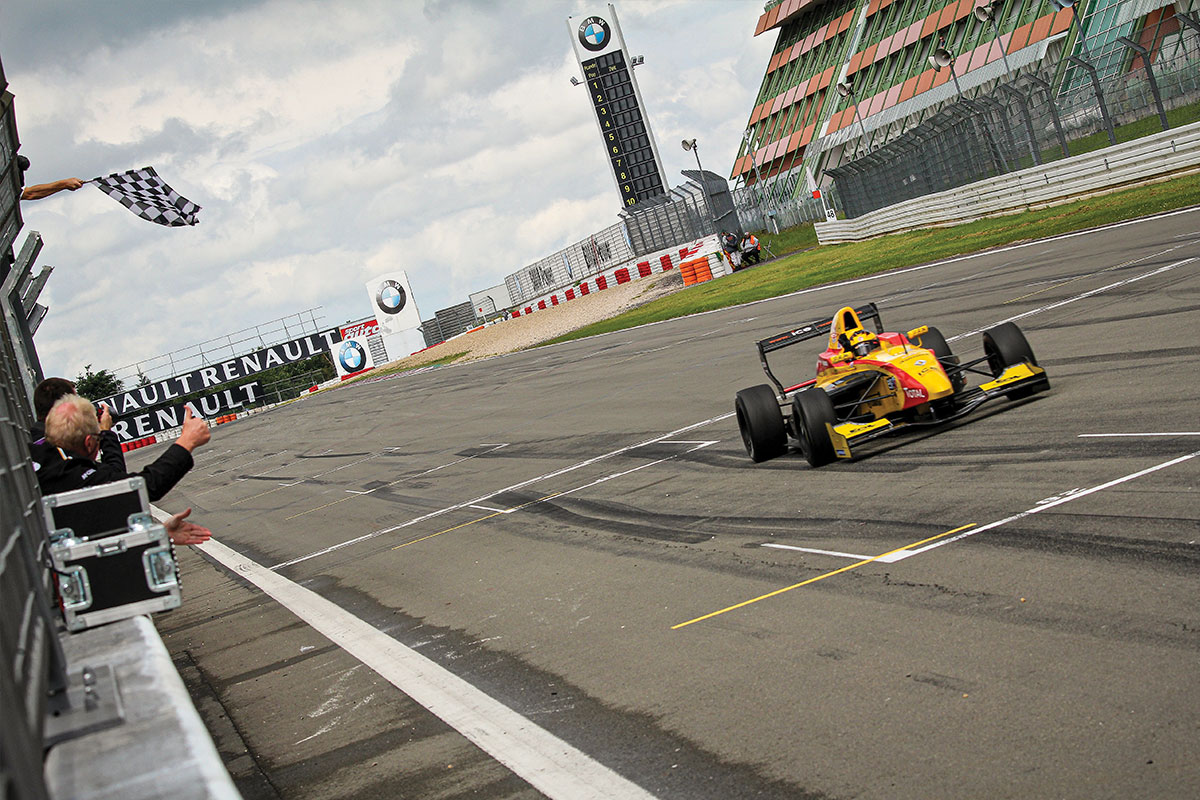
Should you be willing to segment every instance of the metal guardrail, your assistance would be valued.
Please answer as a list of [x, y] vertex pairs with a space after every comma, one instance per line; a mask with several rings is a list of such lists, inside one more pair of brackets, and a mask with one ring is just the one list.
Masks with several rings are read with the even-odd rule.
[[[191, 745], [183, 758], [177, 757], [180, 730], [204, 731], [160, 642], [162, 656], [157, 665], [148, 663], [148, 649], [114, 624], [101, 631], [114, 647], [104, 653], [95, 648], [95, 637], [68, 639], [57, 608], [56, 577], [49, 560], [51, 541], [29, 452], [32, 388], [40, 376], [30, 322], [46, 272], [35, 279], [30, 272], [41, 238], [32, 233], [18, 255], [12, 249], [21, 225], [19, 204], [21, 180], [16, 158], [19, 145], [11, 100], [0, 68], [0, 290], [0, 799], [48, 800], [108, 791], [115, 785], [128, 800], [158, 796], [172, 787], [156, 774], [135, 791], [127, 780], [130, 758], [135, 752], [159, 765], [182, 786], [201, 787], [194, 796], [237, 798], [229, 778], [201, 783], [200, 776], [223, 774], [216, 748]], [[120, 736], [110, 736], [106, 729], [129, 722], [120, 700], [123, 693], [139, 708], [151, 709], [153, 716], [166, 722], [152, 730], [144, 724], [126, 726]], [[126, 658], [122, 689], [111, 659], [115, 653]], [[172, 676], [178, 688], [173, 694], [162, 689]]]
[[[40, 507], [40, 494], [31, 468], [27, 446], [29, 440], [30, 396], [23, 374], [23, 343], [13, 338], [24, 312], [18, 286], [11, 296], [0, 297], [0, 420], [0, 706], [3, 710], [3, 722], [0, 726], [0, 796], [22, 798], [43, 798], [47, 796], [42, 770], [43, 740], [48, 695], [66, 692], [66, 665], [48, 600], [52, 597], [49, 572], [43, 567], [48, 540]], [[21, 226], [19, 203], [21, 180], [15, 156], [19, 147], [12, 98], [0, 66], [0, 221], [0, 283], [8, 284], [17, 267], [12, 247]]]
[[921, 228], [953, 225], [989, 216], [1044, 207], [1111, 191], [1125, 186], [1165, 179], [1171, 176], [1200, 170], [1200, 121], [1119, 145], [985, 180], [895, 204], [853, 219], [818, 223], [814, 226], [820, 243], [829, 244], [862, 240], [885, 234]]
[[37, 488], [27, 452], [29, 410], [18, 374], [10, 337], [5, 329], [0, 347], [0, 705], [4, 710], [0, 733], [0, 786], [5, 797], [36, 798], [46, 797], [42, 774], [42, 748], [48, 696], [66, 691], [65, 665], [49, 600], [52, 595], [49, 572], [44, 567], [48, 541]]

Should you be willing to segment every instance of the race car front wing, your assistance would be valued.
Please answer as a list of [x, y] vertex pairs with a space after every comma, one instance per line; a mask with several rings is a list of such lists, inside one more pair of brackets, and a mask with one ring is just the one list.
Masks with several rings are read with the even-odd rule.
[[960, 418], [989, 400], [1009, 396], [1020, 391], [1039, 391], [1049, 385], [1043, 368], [1026, 363], [1021, 363], [1007, 367], [999, 376], [974, 388], [966, 390], [957, 396], [950, 412], [939, 414], [928, 419], [918, 419], [895, 421], [885, 417], [864, 423], [849, 422], [827, 425], [834, 451], [838, 458], [852, 458], [851, 445], [856, 446], [904, 428], [938, 425]]

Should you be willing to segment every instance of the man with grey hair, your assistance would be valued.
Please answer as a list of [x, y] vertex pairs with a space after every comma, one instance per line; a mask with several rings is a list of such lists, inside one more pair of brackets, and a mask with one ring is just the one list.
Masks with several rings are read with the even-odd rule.
[[186, 412], [180, 436], [157, 460], [138, 473], [128, 473], [118, 438], [112, 431], [113, 419], [106, 405], [98, 414], [90, 401], [76, 394], [69, 394], [60, 398], [51, 409], [45, 420], [45, 440], [30, 446], [33, 464], [43, 494], [50, 494], [109, 483], [129, 477], [142, 477], [145, 481], [149, 500], [160, 500], [193, 466], [192, 450], [208, 442], [211, 434], [205, 421], [192, 415], [190, 407]]
[[[45, 417], [45, 438], [31, 445], [33, 466], [43, 494], [50, 494], [113, 482], [125, 478], [137, 476], [145, 479], [148, 497], [155, 502], [168, 492], [193, 465], [191, 451], [209, 441], [210, 433], [207, 424], [187, 411], [181, 435], [159, 458], [140, 473], [128, 473], [119, 441], [111, 430], [113, 421], [107, 406], [102, 406], [99, 415], [88, 399], [72, 393], [60, 397]], [[164, 520], [164, 526], [175, 545], [191, 545], [203, 543], [211, 537], [211, 531], [187, 520], [193, 509], [187, 509]]]

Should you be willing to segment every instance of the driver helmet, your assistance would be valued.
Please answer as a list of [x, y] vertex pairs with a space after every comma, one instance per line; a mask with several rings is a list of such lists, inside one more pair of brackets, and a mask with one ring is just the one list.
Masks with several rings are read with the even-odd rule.
[[865, 329], [860, 329], [849, 334], [850, 348], [858, 358], [864, 357], [875, 350], [879, 347], [879, 337]]

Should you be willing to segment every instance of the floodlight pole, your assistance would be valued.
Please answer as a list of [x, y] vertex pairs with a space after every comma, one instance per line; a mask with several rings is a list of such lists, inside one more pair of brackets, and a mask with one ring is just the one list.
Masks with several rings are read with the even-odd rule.
[[764, 230], [768, 229], [767, 213], [763, 205], [763, 187], [761, 175], [758, 169], [756, 154], [756, 141], [751, 129], [747, 128], [744, 132], [743, 137], [744, 142], [749, 150], [752, 168], [756, 179], [754, 194], [756, 198], [762, 220]]
[[697, 140], [695, 138], [688, 140], [686, 139], [681, 142], [684, 151], [691, 150], [695, 157], [699, 173], [701, 187], [705, 202], [706, 208], [710, 222], [714, 228], [714, 233], [717, 225], [717, 221], [714, 215], [709, 196], [709, 192], [707, 186], [707, 181], [699, 157]]
[[871, 147], [867, 141], [867, 134], [864, 123], [859, 113], [859, 104], [851, 82], [846, 80], [835, 85], [836, 91], [844, 98], [848, 98], [853, 101], [854, 115], [860, 126], [861, 134], [869, 152]]
[[1002, 57], [1005, 67], [1005, 71], [1006, 75], [1012, 71], [1006, 55], [1006, 49], [1000, 41], [1001, 34], [996, 17], [996, 12], [1002, 4], [1002, 0], [993, 0], [990, 3], [975, 7], [974, 14], [977, 19], [982, 22], [990, 22], [995, 32], [995, 41], [1000, 47]]
[[946, 41], [943, 35], [939, 40], [939, 45], [929, 57], [928, 61], [935, 71], [939, 71], [942, 66], [947, 66], [949, 69], [956, 88], [956, 95], [961, 98], [962, 92], [954, 67], [955, 57], [946, 47]]

